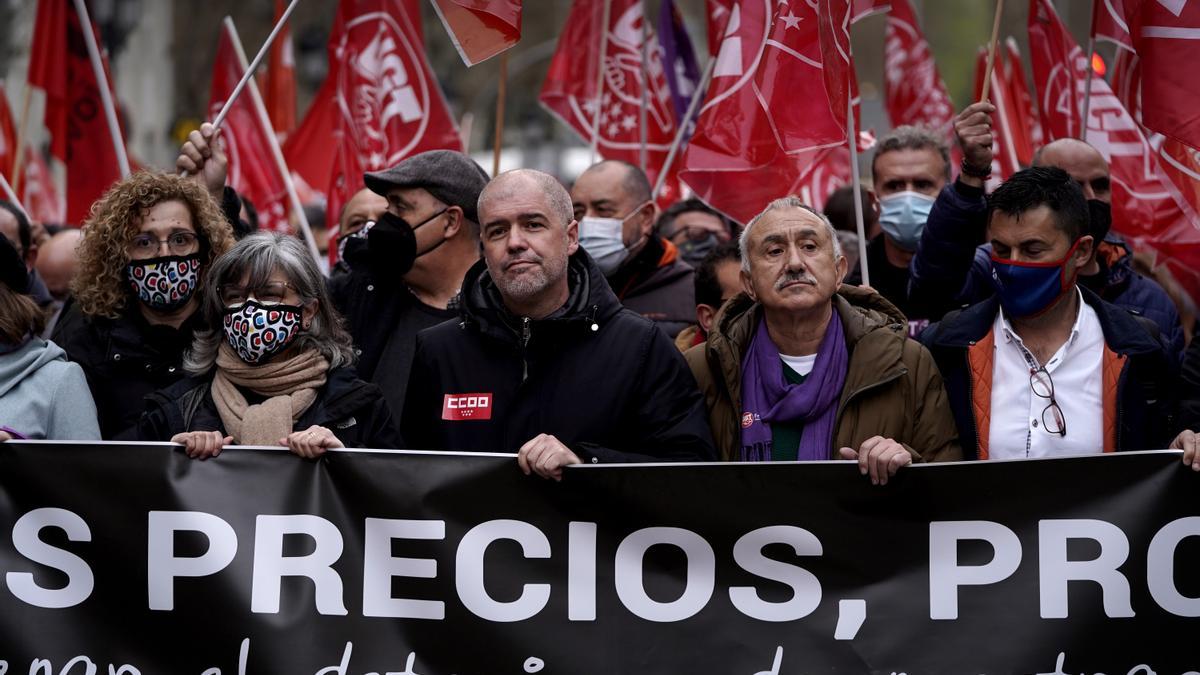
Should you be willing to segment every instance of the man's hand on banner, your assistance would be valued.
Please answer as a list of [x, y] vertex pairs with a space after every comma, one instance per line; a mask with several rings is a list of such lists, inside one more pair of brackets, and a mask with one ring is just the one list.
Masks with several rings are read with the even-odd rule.
[[1183, 430], [1170, 444], [1169, 449], [1178, 450], [1183, 450], [1182, 460], [1184, 465], [1189, 466], [1195, 471], [1200, 471], [1200, 435], [1190, 430]]
[[0, 442], [4, 442], [12, 439], [13, 437], [8, 433], [4, 431], [0, 431]]
[[305, 458], [314, 459], [322, 455], [328, 448], [344, 448], [344, 444], [338, 439], [330, 429], [318, 425], [314, 425], [303, 431], [294, 432], [285, 438], [279, 440], [279, 444], [288, 447], [292, 453]]
[[176, 163], [176, 167], [204, 185], [217, 202], [221, 202], [227, 175], [228, 160], [225, 150], [225, 142], [220, 130], [207, 121], [197, 130], [190, 132], [188, 139], [181, 148]]
[[224, 436], [218, 431], [196, 431], [177, 434], [169, 440], [173, 443], [177, 443], [185, 446], [185, 452], [190, 459], [205, 459], [218, 456], [225, 445], [231, 444], [234, 439], [230, 436]]
[[527, 475], [533, 472], [544, 478], [550, 478], [561, 482], [563, 466], [582, 463], [579, 457], [553, 435], [545, 434], [540, 434], [521, 447], [518, 453], [518, 463], [522, 471]]
[[[992, 133], [992, 114], [996, 112], [995, 106], [988, 102], [977, 102], [965, 108], [954, 120], [954, 127], [957, 141], [963, 153], [963, 164], [978, 173], [991, 172], [992, 166], [994, 137]], [[959, 177], [966, 184], [982, 188], [985, 182], [983, 178], [970, 175], [964, 170]]]
[[848, 447], [841, 448], [839, 452], [844, 460], [857, 460], [862, 475], [869, 475], [873, 485], [886, 485], [889, 478], [895, 474], [902, 467], [912, 463], [912, 455], [903, 445], [892, 439], [879, 436], [875, 436], [863, 442], [858, 451]]

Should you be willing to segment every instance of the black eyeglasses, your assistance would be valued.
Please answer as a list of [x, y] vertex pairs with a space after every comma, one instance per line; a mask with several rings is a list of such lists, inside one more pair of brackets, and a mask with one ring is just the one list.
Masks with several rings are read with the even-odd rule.
[[268, 306], [283, 304], [286, 298], [288, 289], [297, 290], [295, 286], [286, 282], [275, 281], [266, 283], [256, 288], [248, 288], [243, 286], [230, 284], [219, 285], [217, 289], [222, 303], [227, 309], [238, 309], [251, 297], [255, 298], [261, 305]]
[[[1049, 401], [1048, 405], [1044, 408], [1041, 414], [1042, 429], [1065, 438], [1066, 433], [1066, 425], [1064, 413], [1056, 400], [1053, 382], [1050, 375], [1044, 366], [1040, 366], [1030, 371], [1030, 386], [1035, 395]], [[1046, 416], [1049, 412], [1049, 422]]]

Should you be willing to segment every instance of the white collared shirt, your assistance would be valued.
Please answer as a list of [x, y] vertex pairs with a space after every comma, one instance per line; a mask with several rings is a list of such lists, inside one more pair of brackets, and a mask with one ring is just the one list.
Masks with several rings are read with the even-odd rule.
[[[1069, 338], [1044, 366], [1051, 377], [1056, 401], [1065, 418], [1066, 436], [1044, 429], [1043, 414], [1051, 400], [1034, 395], [1030, 382], [1031, 373], [1040, 365], [1011, 327], [1002, 310], [997, 314], [993, 328], [995, 338], [988, 453], [992, 459], [1032, 458], [1103, 452], [1103, 429], [1102, 366], [1104, 339], [1102, 329], [1095, 311], [1084, 301], [1080, 292], [1079, 310]], [[1054, 424], [1053, 410], [1046, 410], [1044, 419]]]

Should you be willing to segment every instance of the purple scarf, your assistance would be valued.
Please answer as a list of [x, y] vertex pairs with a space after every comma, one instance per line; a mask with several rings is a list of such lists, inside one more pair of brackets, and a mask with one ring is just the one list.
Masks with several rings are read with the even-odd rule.
[[801, 384], [790, 384], [785, 380], [779, 351], [769, 337], [765, 316], [760, 322], [742, 364], [741, 461], [767, 461], [771, 460], [772, 440], [771, 422], [800, 422], [804, 424], [797, 459], [804, 461], [826, 460], [830, 458], [833, 430], [839, 400], [847, 373], [848, 355], [840, 318], [835, 309], [819, 347], [813, 370]]

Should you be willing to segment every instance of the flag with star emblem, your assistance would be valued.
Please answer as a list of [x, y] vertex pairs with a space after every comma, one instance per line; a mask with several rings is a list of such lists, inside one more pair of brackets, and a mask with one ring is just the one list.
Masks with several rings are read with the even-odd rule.
[[[641, 124], [642, 92], [648, 91], [645, 134], [647, 164], [644, 171], [654, 185], [676, 133], [675, 109], [665, 72], [662, 55], [652, 30], [643, 31], [643, 4], [641, 0], [610, 0], [608, 31], [603, 30], [604, 0], [575, 0], [552, 59], [539, 98], [541, 105], [589, 143], [595, 132], [597, 152], [605, 159], [617, 159], [639, 166], [643, 131]], [[644, 35], [652, 41], [647, 50], [649, 61], [643, 69], [642, 58]], [[602, 86], [596, 89], [601, 61], [603, 65]]]
[[[1034, 76], [1043, 126], [1048, 141], [1063, 138], [1079, 138], [1080, 124], [1086, 124], [1086, 141], [1102, 153], [1110, 169], [1113, 230], [1127, 238], [1136, 249], [1152, 251], [1194, 299], [1200, 299], [1200, 219], [1174, 183], [1165, 177], [1158, 155], [1127, 108], [1102, 77], [1090, 77], [1089, 115], [1083, 121], [1081, 112], [1089, 67], [1087, 55], [1079, 46], [1059, 18], [1049, 0], [1031, 0], [1029, 19], [1029, 39]], [[1144, 80], [1141, 84], [1141, 99], [1144, 103], [1146, 93]]]
[[910, 0], [892, 0], [890, 13], [887, 18], [885, 37], [885, 66], [884, 89], [885, 106], [892, 125], [922, 125], [939, 132], [950, 138], [953, 133], [954, 110], [914, 11]]
[[681, 160], [680, 178], [704, 201], [740, 222], [747, 222], [775, 198], [797, 193], [825, 148], [839, 147], [846, 152], [848, 102], [856, 89], [849, 47], [849, 25], [853, 7], [848, 0], [745, 0], [732, 7], [718, 53], [711, 84], [693, 137]]

